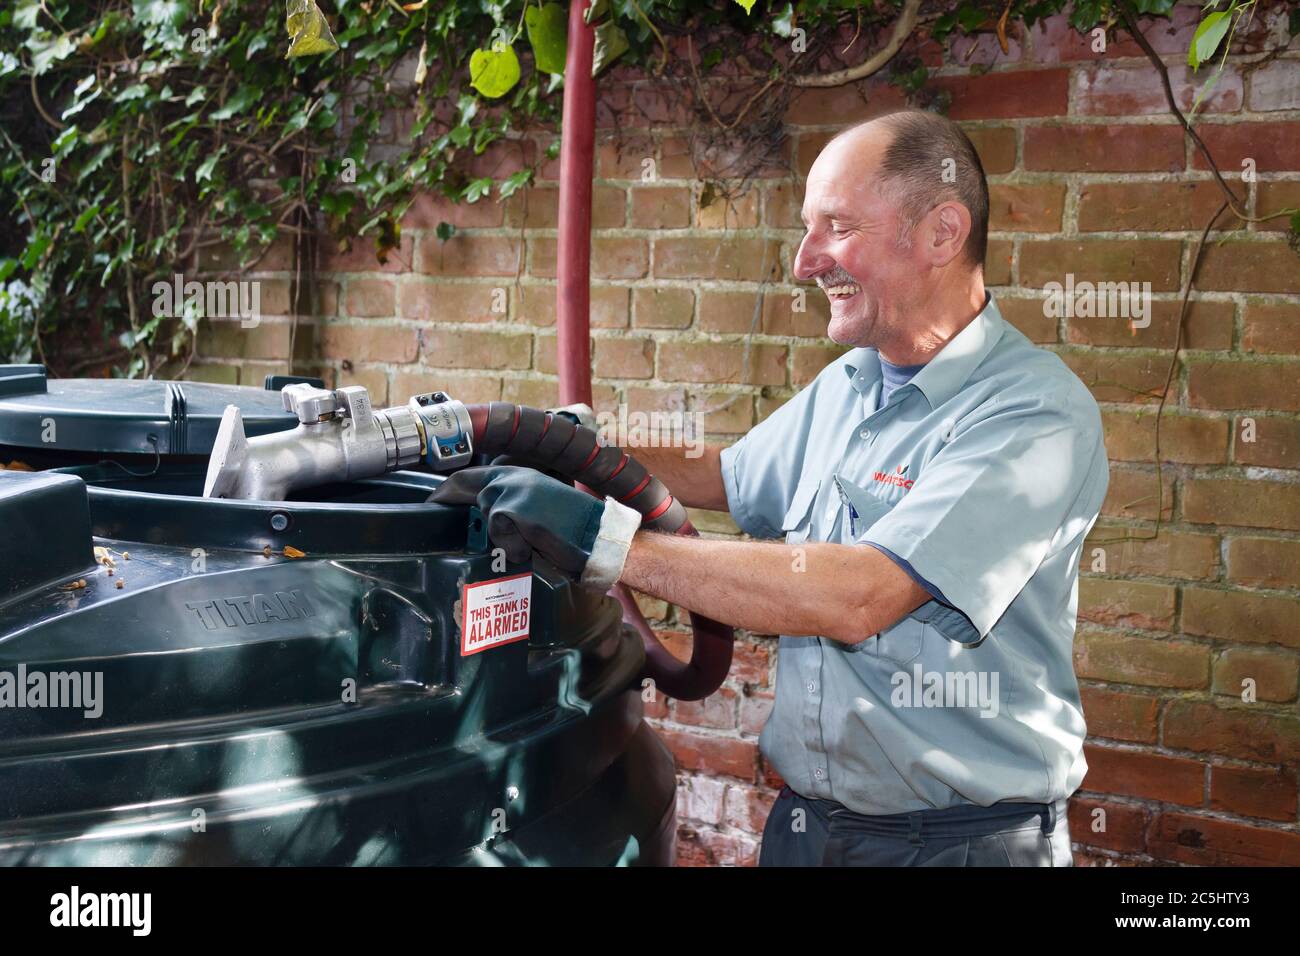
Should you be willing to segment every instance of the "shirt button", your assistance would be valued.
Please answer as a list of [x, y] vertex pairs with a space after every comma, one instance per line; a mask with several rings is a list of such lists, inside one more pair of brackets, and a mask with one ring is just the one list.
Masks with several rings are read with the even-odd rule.
[[870, 429], [864, 428], [859, 433], [859, 437], [864, 440], [870, 439], [871, 433]]
[[821, 768], [817, 768], [814, 772], [815, 778], [819, 780], [823, 778], [824, 774], [823, 770]]
[[816, 687], [815, 682], [810, 681], [807, 686], [808, 692], [811, 693], [815, 693]]

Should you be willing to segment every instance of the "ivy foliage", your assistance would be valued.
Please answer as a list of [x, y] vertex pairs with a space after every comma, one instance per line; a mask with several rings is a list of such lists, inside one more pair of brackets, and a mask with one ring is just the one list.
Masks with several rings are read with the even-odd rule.
[[[145, 290], [178, 272], [251, 266], [278, 237], [337, 245], [365, 243], [381, 261], [399, 244], [401, 215], [420, 190], [468, 203], [505, 198], [530, 182], [531, 168], [497, 177], [483, 159], [491, 148], [524, 133], [558, 129], [567, 30], [567, 4], [547, 0], [39, 0], [12, 0], [0, 7], [0, 360], [46, 360], [41, 337], [58, 339], [61, 375], [108, 363], [121, 375], [150, 375], [167, 360], [188, 355], [200, 315], [154, 316]], [[832, 35], [855, 22], [863, 29], [892, 21], [905, 0], [771, 0], [702, 4], [695, 0], [597, 0], [587, 17], [596, 27], [596, 71], [615, 62], [659, 76], [682, 36], [697, 38], [696, 56], [701, 72], [727, 71], [739, 41], [756, 67], [777, 76], [794, 36]], [[926, 27], [935, 38], [996, 29], [1001, 37], [1009, 19], [1029, 24], [1068, 8], [1066, 0], [955, 0]], [[1070, 21], [1082, 31], [1113, 20], [1112, 0], [1075, 0]], [[924, 85], [925, 67], [899, 65], [895, 80], [911, 90]], [[1130, 0], [1140, 13], [1168, 14], [1174, 0]], [[444, 222], [435, 233], [445, 240], [454, 230]]]

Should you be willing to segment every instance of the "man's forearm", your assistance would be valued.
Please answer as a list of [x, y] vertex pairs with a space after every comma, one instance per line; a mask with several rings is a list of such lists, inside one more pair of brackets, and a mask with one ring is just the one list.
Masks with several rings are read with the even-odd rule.
[[620, 579], [628, 586], [728, 624], [762, 634], [819, 635], [849, 644], [860, 642], [893, 624], [929, 599], [929, 595], [885, 555], [871, 547], [816, 543], [794, 546], [762, 542], [733, 542], [641, 532], [635, 536]]
[[699, 457], [686, 457], [689, 449], [677, 447], [633, 447], [625, 449], [654, 475], [660, 479], [677, 500], [687, 507], [724, 511], [729, 510], [721, 473], [720, 455], [724, 446], [703, 446]]

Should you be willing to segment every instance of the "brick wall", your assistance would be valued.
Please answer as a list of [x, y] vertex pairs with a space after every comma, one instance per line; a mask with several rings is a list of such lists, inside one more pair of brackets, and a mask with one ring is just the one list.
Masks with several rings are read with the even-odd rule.
[[[1057, 18], [1019, 38], [1003, 56], [992, 39], [919, 49], [981, 153], [992, 187], [992, 232], [986, 278], [1008, 320], [1068, 362], [1101, 402], [1112, 469], [1110, 494], [1084, 559], [1076, 660], [1089, 727], [1089, 773], [1073, 804], [1071, 819], [1079, 863], [1300, 864], [1297, 806], [1300, 549], [1300, 265], [1277, 221], [1216, 236], [1199, 272], [1199, 289], [1161, 431], [1162, 467], [1154, 465], [1154, 424], [1193, 243], [1220, 199], [1203, 164], [1166, 111], [1156, 75], [1133, 42], [1115, 40], [1099, 55]], [[799, 313], [791, 277], [803, 176], [833, 130], [904, 103], [898, 91], [876, 84], [806, 93], [791, 106], [781, 162], [735, 202], [700, 205], [708, 161], [693, 162], [673, 90], [613, 78], [603, 83], [594, 208], [592, 316], [596, 405], [702, 411], [712, 440], [732, 440], [769, 414], [842, 351], [824, 338], [826, 301], [813, 289]], [[319, 263], [318, 316], [298, 319], [295, 370], [318, 369], [332, 382], [365, 384], [379, 402], [438, 386], [470, 402], [500, 399], [541, 406], [555, 400], [554, 291], [557, 163], [549, 163], [526, 196], [456, 208], [422, 197], [407, 219], [399, 251], [381, 266], [366, 247]], [[775, 639], [743, 635], [727, 685], [702, 704], [660, 701], [650, 707], [653, 722], [676, 754], [680, 772], [680, 860], [689, 864], [751, 864], [777, 781], [758, 755], [757, 736], [773, 700]], [[1204, 109], [1199, 130], [1253, 211], [1300, 205], [1300, 42], [1284, 53], [1235, 55]], [[263, 373], [284, 370], [290, 339], [287, 255], [277, 248], [263, 263], [265, 322], [255, 331], [213, 326], [203, 334], [196, 377], [259, 384]], [[1150, 327], [1132, 330], [1124, 320], [1046, 318], [1040, 289], [1071, 271], [1079, 281], [1150, 281], [1155, 301]], [[1168, 63], [1183, 106], [1192, 99], [1183, 59], [1199, 3], [1146, 30]], [[690, 640], [675, 609], [649, 599], [644, 604], [665, 639], [685, 653]], [[503, 176], [517, 167], [526, 144], [483, 156], [482, 168]], [[727, 516], [700, 512], [692, 517], [707, 533], [736, 534]], [[1155, 535], [1157, 479], [1164, 483], [1162, 525]], [[1256, 182], [1239, 182], [1244, 158], [1255, 160]], [[457, 226], [446, 243], [433, 232], [441, 220]], [[1244, 678], [1254, 680], [1256, 701], [1242, 700]]]

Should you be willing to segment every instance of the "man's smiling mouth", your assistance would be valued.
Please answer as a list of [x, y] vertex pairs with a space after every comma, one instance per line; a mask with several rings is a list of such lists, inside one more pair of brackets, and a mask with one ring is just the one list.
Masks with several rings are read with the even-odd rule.
[[828, 297], [833, 300], [850, 298], [861, 291], [861, 287], [855, 283], [847, 283], [831, 286], [823, 286], [823, 290]]

